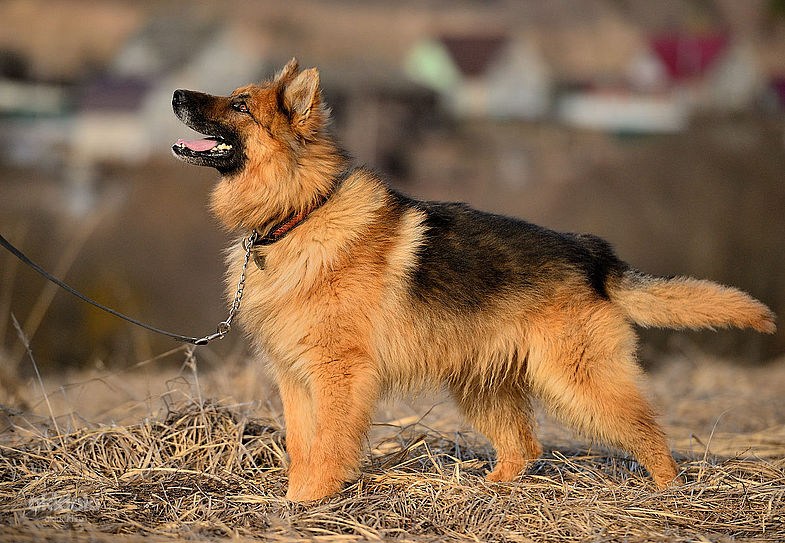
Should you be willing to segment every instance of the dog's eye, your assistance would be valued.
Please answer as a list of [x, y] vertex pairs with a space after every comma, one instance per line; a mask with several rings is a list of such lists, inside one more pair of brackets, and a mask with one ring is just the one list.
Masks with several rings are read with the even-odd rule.
[[233, 102], [231, 105], [232, 108], [237, 111], [243, 113], [249, 113], [249, 111], [248, 107], [246, 103], [241, 101], [237, 101], [239, 102]]

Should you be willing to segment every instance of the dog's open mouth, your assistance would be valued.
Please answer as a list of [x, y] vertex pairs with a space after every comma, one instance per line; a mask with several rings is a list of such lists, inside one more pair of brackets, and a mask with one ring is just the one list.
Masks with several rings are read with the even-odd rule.
[[225, 157], [231, 154], [234, 147], [221, 138], [216, 136], [209, 136], [209, 137], [193, 140], [178, 139], [172, 147], [173, 152], [178, 155], [188, 157], [207, 156], [216, 158]]
[[172, 146], [173, 155], [190, 164], [213, 167], [223, 174], [241, 168], [244, 156], [242, 143], [234, 139], [229, 139], [219, 136], [209, 136], [194, 140], [179, 138]]
[[242, 160], [242, 145], [233, 140], [228, 140], [219, 136], [206, 136], [208, 137], [193, 140], [180, 138], [173, 144], [172, 149], [175, 156], [188, 163], [216, 168], [222, 173], [226, 173], [238, 168]]

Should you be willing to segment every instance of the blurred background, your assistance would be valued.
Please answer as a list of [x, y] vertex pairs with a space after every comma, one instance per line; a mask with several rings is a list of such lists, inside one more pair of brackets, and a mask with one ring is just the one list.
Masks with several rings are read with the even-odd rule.
[[[387, 173], [393, 186], [420, 198], [465, 201], [481, 209], [519, 216], [558, 230], [592, 232], [612, 241], [623, 258], [646, 272], [664, 275], [688, 274], [738, 286], [769, 304], [782, 319], [785, 299], [785, 0], [649, 1], [645, 0], [461, 1], [244, 1], [2, 0], [0, 14], [0, 231], [39, 263], [88, 295], [147, 322], [187, 335], [205, 335], [225, 316], [222, 251], [229, 239], [205, 209], [216, 172], [182, 164], [171, 156], [170, 145], [189, 131], [171, 113], [171, 94], [177, 87], [226, 94], [239, 85], [268, 77], [294, 55], [305, 66], [319, 66], [337, 137], [357, 159]], [[13, 318], [30, 340], [39, 365], [52, 371], [127, 365], [170, 349], [173, 343], [106, 315], [48, 284], [0, 251], [0, 381], [30, 372]], [[744, 363], [764, 362], [785, 353], [785, 332], [769, 338], [746, 332], [696, 333], [644, 332], [643, 362], [652, 365], [665, 352], [690, 346]], [[244, 349], [241, 334], [234, 333], [203, 357], [209, 365]]]

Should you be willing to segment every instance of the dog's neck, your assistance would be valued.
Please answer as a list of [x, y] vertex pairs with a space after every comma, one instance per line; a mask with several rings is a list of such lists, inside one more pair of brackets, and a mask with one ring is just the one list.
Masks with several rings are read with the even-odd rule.
[[263, 246], [273, 244], [282, 238], [307, 219], [309, 215], [318, 209], [328, 201], [332, 195], [351, 174], [355, 169], [351, 167], [347, 167], [334, 178], [331, 188], [326, 194], [321, 195], [318, 199], [309, 209], [292, 213], [288, 218], [275, 224], [265, 233], [260, 232], [257, 228], [253, 230], [256, 238], [252, 243], [253, 246]]
[[324, 139], [308, 144], [307, 150], [299, 155], [296, 160], [277, 163], [271, 160], [246, 167], [242, 172], [222, 178], [213, 191], [210, 209], [229, 231], [235, 230], [268, 232], [277, 224], [297, 215], [306, 214], [326, 195], [331, 193], [340, 175], [349, 168], [351, 161], [330, 139]]

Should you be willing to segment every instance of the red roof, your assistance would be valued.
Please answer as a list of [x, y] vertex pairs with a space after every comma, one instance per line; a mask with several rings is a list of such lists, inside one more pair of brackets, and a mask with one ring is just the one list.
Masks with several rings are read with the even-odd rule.
[[671, 79], [678, 81], [703, 76], [727, 47], [729, 40], [728, 35], [724, 33], [693, 35], [685, 34], [674, 34], [656, 37], [651, 40], [651, 47], [665, 66]]
[[482, 75], [497, 56], [507, 40], [504, 36], [492, 35], [488, 36], [444, 36], [441, 40], [461, 73], [468, 76], [477, 76]]

